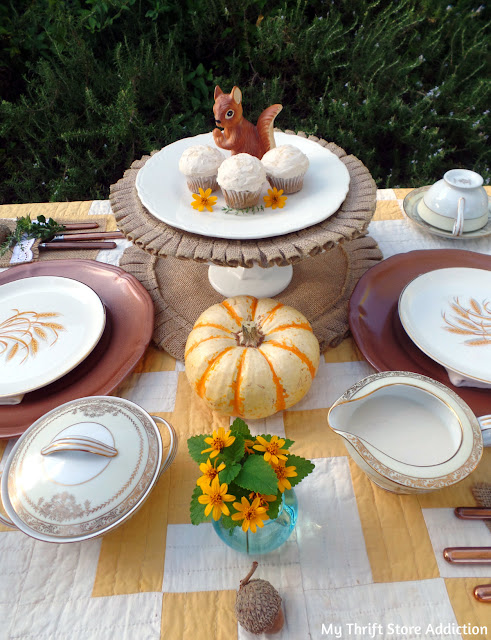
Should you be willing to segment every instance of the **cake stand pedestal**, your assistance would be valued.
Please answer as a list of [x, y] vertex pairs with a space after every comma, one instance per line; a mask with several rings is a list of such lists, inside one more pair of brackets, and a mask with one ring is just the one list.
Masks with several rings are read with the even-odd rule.
[[227, 298], [239, 295], [251, 295], [257, 297], [272, 297], [280, 293], [291, 283], [294, 268], [290, 265], [280, 267], [274, 266], [266, 269], [256, 265], [250, 268], [238, 267], [229, 267], [210, 265], [208, 272], [208, 278], [211, 285], [216, 291]]
[[[118, 227], [134, 245], [126, 250], [119, 264], [139, 279], [151, 294], [155, 307], [154, 342], [178, 359], [183, 361], [186, 338], [200, 314], [211, 305], [222, 302], [224, 298], [245, 293], [257, 297], [275, 297], [279, 302], [297, 309], [307, 317], [323, 350], [340, 342], [348, 332], [348, 301], [355, 284], [365, 271], [383, 258], [375, 242], [366, 235], [376, 204], [376, 186], [368, 170], [361, 161], [334, 144], [309, 135], [309, 140], [329, 150], [345, 165], [350, 177], [349, 190], [339, 209], [326, 219], [292, 232], [247, 239], [220, 237], [192, 233], [168, 224], [151, 214], [140, 200], [136, 186], [138, 174], [152, 156], [146, 156], [134, 162], [119, 181], [111, 186], [110, 202]], [[287, 131], [288, 137], [295, 143], [295, 132]], [[264, 219], [258, 215], [253, 224], [262, 224]], [[305, 134], [298, 132], [298, 138], [306, 138]]]

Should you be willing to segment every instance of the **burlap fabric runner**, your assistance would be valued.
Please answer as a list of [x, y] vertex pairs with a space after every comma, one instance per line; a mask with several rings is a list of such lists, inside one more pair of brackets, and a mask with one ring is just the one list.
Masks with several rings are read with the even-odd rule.
[[[39, 249], [40, 240], [36, 240], [31, 248], [33, 258], [29, 262], [65, 259], [86, 259], [84, 260], [96, 259], [98, 253], [101, 249], [89, 250], [70, 249], [62, 250], [48, 250], [44, 251]], [[82, 220], [56, 218], [56, 221], [60, 224], [82, 222], [96, 222], [100, 225], [97, 229], [87, 230], [89, 232], [95, 232], [105, 231], [107, 224], [107, 217], [90, 216], [90, 220], [86, 218]], [[0, 259], [0, 268], [6, 268], [15, 266], [15, 264], [9, 264], [12, 257], [12, 250], [8, 250]], [[4, 218], [0, 218], [0, 225], [6, 225], [12, 232], [15, 228], [16, 224], [16, 220]], [[74, 231], [71, 233], [83, 233], [83, 231]], [[64, 235], [69, 236], [71, 232], [67, 231]], [[20, 264], [27, 264], [25, 262]]]
[[[363, 273], [383, 258], [374, 239], [367, 236], [337, 246], [333, 249], [314, 258], [305, 259], [294, 267], [292, 282], [276, 299], [301, 311], [309, 320], [320, 343], [321, 351], [325, 351], [330, 346], [335, 346], [348, 334], [348, 301], [356, 284]], [[135, 247], [131, 247], [123, 253], [120, 266], [136, 277], [150, 293], [155, 307], [155, 327], [153, 338], [157, 345], [179, 360], [184, 361], [184, 349], [187, 337], [199, 315], [210, 306], [224, 299], [210, 286], [208, 279], [208, 266], [191, 260], [184, 261], [171, 257], [158, 258]]]
[[[139, 200], [135, 186], [136, 175], [150, 157], [146, 156], [134, 162], [117, 183], [111, 186], [110, 201], [118, 226], [132, 242], [154, 256], [169, 256], [202, 262], [210, 262], [218, 265], [251, 267], [255, 263], [266, 266], [293, 264], [334, 247], [338, 243], [355, 239], [364, 235], [375, 210], [376, 186], [368, 170], [362, 162], [333, 143], [329, 143], [314, 136], [308, 138], [334, 152], [347, 167], [350, 175], [350, 187], [347, 197], [338, 212], [323, 222], [293, 233], [272, 238], [256, 240], [232, 240], [204, 237], [174, 228], [152, 216]], [[298, 136], [307, 137], [302, 131]], [[294, 135], [292, 131], [285, 132]]]

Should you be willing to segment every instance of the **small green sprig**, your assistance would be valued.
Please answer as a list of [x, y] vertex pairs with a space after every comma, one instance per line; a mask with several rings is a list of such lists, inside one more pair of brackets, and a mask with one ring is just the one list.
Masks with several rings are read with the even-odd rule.
[[238, 216], [243, 215], [248, 213], [253, 214], [258, 213], [265, 210], [263, 205], [255, 205], [257, 206], [250, 207], [243, 209], [236, 209], [226, 206], [221, 208], [226, 214], [230, 214]]
[[63, 232], [65, 228], [63, 225], [56, 222], [52, 219], [46, 220], [44, 215], [37, 216], [36, 220], [33, 222], [28, 214], [24, 217], [17, 218], [17, 222], [14, 231], [10, 232], [4, 241], [0, 246], [0, 258], [12, 247], [22, 241], [23, 237], [32, 238], [38, 238], [42, 240], [49, 240], [55, 235]]

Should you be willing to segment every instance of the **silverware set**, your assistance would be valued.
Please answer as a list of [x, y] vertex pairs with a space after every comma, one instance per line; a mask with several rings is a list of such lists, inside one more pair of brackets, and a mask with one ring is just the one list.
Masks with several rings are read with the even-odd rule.
[[[46, 242], [40, 243], [39, 249], [44, 251], [49, 250], [60, 250], [75, 249], [79, 250], [88, 249], [114, 249], [118, 245], [113, 241], [107, 242], [107, 240], [123, 239], [125, 237], [123, 233], [119, 231], [97, 231], [99, 232], [78, 233], [60, 234], [55, 236]], [[92, 223], [69, 223], [64, 225], [66, 231], [72, 231], [94, 229], [98, 228], [98, 223]]]
[[[446, 561], [452, 564], [491, 564], [491, 547], [448, 547], [443, 550], [443, 556]], [[454, 511], [456, 517], [466, 520], [491, 520], [491, 508], [481, 507], [457, 507]], [[484, 584], [476, 586], [473, 592], [475, 598], [479, 601], [485, 603], [491, 603], [491, 584]]]

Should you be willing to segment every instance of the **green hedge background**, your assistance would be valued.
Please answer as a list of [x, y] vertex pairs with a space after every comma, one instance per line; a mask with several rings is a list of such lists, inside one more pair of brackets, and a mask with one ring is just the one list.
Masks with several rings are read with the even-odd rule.
[[290, 0], [86, 0], [3, 0], [0, 6], [0, 203], [16, 203], [107, 198], [110, 185], [118, 180], [133, 160], [178, 139], [213, 129], [213, 90], [216, 83], [229, 92], [234, 84], [242, 88], [245, 116], [253, 122], [267, 105], [280, 101], [285, 106], [276, 123], [278, 127], [305, 131], [333, 141], [360, 158], [368, 166], [379, 187], [418, 186], [436, 181], [449, 167], [473, 168], [490, 181], [489, 111], [490, 107], [489, 61], [486, 46], [489, 36], [489, 10], [477, 0], [444, 1]]

